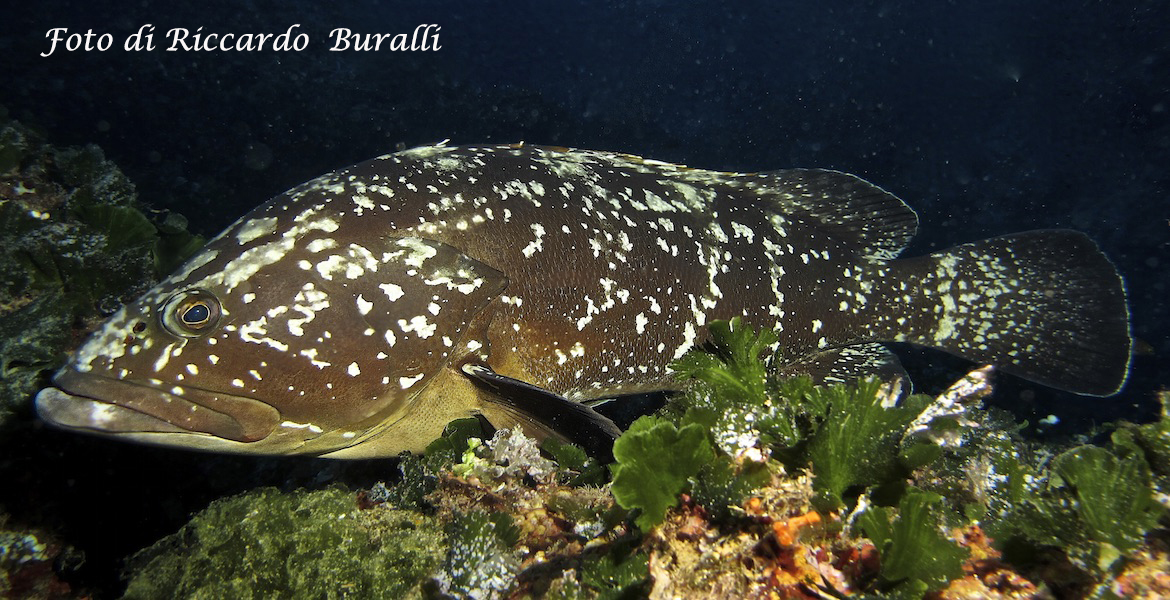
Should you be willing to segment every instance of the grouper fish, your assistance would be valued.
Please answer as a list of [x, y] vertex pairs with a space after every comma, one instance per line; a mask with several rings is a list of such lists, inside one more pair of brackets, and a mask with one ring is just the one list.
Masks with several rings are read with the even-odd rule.
[[1131, 342], [1124, 285], [1114, 266], [1086, 235], [1066, 230], [1033, 231], [959, 245], [927, 256], [897, 258], [917, 229], [917, 215], [897, 197], [860, 178], [836, 171], [799, 169], [747, 174], [705, 171], [624, 154], [524, 145], [450, 147], [440, 144], [383, 156], [303, 183], [245, 215], [144, 296], [120, 309], [82, 345], [35, 400], [40, 417], [56, 426], [141, 442], [222, 452], [368, 458], [421, 450], [453, 419], [474, 415], [499, 428], [519, 425], [534, 436], [567, 438], [604, 457], [619, 429], [590, 405], [597, 399], [678, 388], [667, 365], [704, 341], [711, 320], [737, 318], [780, 335], [774, 360], [783, 374], [806, 373], [825, 383], [897, 370], [896, 361], [880, 342], [903, 342], [932, 347], [1062, 390], [1099, 397], [1116, 393], [1127, 377]]

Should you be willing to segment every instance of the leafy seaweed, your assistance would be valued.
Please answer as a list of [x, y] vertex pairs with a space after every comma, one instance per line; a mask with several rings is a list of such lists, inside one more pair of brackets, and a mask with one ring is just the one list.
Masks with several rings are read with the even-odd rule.
[[846, 490], [852, 487], [880, 484], [896, 478], [903, 470], [898, 458], [903, 433], [930, 400], [924, 396], [912, 396], [896, 406], [885, 406], [882, 397], [882, 383], [874, 378], [853, 386], [837, 385], [813, 388], [807, 396], [808, 401], [823, 410], [823, 419], [811, 438], [807, 454], [815, 475], [814, 487], [840, 506]]
[[558, 465], [558, 477], [561, 483], [572, 486], [593, 485], [600, 486], [607, 482], [607, 474], [604, 466], [594, 459], [578, 446], [549, 437], [540, 444], [541, 449], [551, 455]]
[[646, 416], [638, 419], [614, 444], [614, 455], [617, 463], [611, 467], [614, 474], [612, 492], [616, 501], [625, 509], [642, 509], [635, 521], [639, 528], [646, 530], [662, 522], [669, 507], [674, 505], [688, 480], [713, 459], [714, 454], [706, 433], [700, 425], [694, 423], [678, 428], [673, 423], [658, 417]]
[[879, 552], [881, 560], [879, 588], [894, 597], [919, 598], [927, 591], [941, 588], [951, 580], [962, 576], [962, 565], [968, 552], [940, 534], [940, 519], [935, 508], [943, 499], [940, 495], [911, 488], [902, 498], [894, 518], [892, 508], [870, 506], [857, 519], [858, 525], [875, 545]]
[[738, 319], [712, 322], [710, 351], [692, 350], [670, 366], [682, 377], [696, 380], [680, 402], [684, 405], [682, 424], [697, 423], [710, 431], [715, 445], [726, 454], [739, 457], [754, 448], [770, 447], [790, 469], [803, 469], [811, 464], [816, 489], [824, 496], [824, 508], [832, 510], [842, 506], [847, 490], [893, 481], [910, 469], [935, 461], [941, 452], [936, 445], [912, 440], [899, 460], [906, 429], [930, 402], [927, 396], [912, 396], [892, 406], [881, 381], [869, 380], [853, 385], [814, 386], [808, 377], [781, 380], [771, 374], [763, 357], [768, 355], [777, 339], [775, 333], [766, 330], [756, 334]]
[[799, 421], [799, 406], [787, 401], [773, 383], [763, 356], [769, 356], [777, 339], [776, 334], [768, 329], [755, 334], [739, 318], [728, 321], [714, 321], [709, 326], [711, 337], [710, 352], [695, 348], [672, 363], [671, 368], [681, 379], [692, 379], [698, 382], [683, 401], [686, 413], [685, 421], [701, 423], [710, 430], [718, 447], [728, 454], [735, 455], [760, 443], [791, 446], [799, 442], [803, 435]]
[[1158, 394], [1161, 405], [1161, 418], [1156, 422], [1140, 425], [1127, 425], [1122, 431], [1132, 431], [1135, 444], [1143, 451], [1150, 466], [1157, 485], [1163, 494], [1170, 494], [1170, 390], [1164, 390]]
[[994, 455], [993, 485], [987, 507], [989, 533], [1004, 545], [1009, 559], [1022, 559], [1042, 547], [1059, 548], [1073, 564], [1091, 573], [1104, 574], [1115, 570], [1121, 557], [1138, 546], [1146, 533], [1156, 525], [1164, 510], [1154, 499], [1149, 466], [1128, 431], [1114, 434], [1113, 450], [1096, 446], [1079, 446], [1057, 456], [1046, 468], [1032, 467], [1018, 451], [1005, 451]]
[[192, 233], [187, 230], [187, 219], [176, 213], [167, 213], [155, 223], [158, 233], [158, 239], [153, 249], [154, 264], [156, 273], [160, 276], [164, 276], [175, 270], [187, 259], [205, 245], [207, 240], [203, 237]]
[[644, 554], [623, 555], [623, 553], [614, 551], [598, 560], [587, 562], [582, 569], [581, 583], [597, 591], [599, 599], [613, 599], [645, 596], [638, 593], [649, 577], [648, 556]]
[[1155, 526], [1162, 511], [1151, 493], [1149, 468], [1141, 455], [1118, 456], [1106, 449], [1094, 446], [1082, 446], [1063, 453], [1054, 460], [1052, 470], [1058, 477], [1053, 479], [1053, 485], [1067, 488], [1076, 499], [1075, 507], [1087, 537], [1095, 543], [1093, 547], [1078, 549], [1082, 553], [1088, 550], [1088, 558], [1103, 571], [1108, 569], [1121, 555], [1137, 547], [1141, 542], [1146, 531]]
[[463, 452], [461, 462], [452, 467], [452, 472], [459, 477], [472, 477], [485, 481], [513, 481], [526, 480], [534, 482], [549, 483], [553, 480], [557, 472], [556, 464], [542, 455], [536, 441], [526, 436], [519, 427], [497, 430], [490, 440], [485, 442], [479, 438], [469, 438], [467, 449]]
[[102, 235], [105, 252], [117, 253], [129, 250], [140, 253], [147, 247], [153, 246], [158, 238], [156, 229], [142, 212], [132, 207], [106, 204], [92, 204], [81, 207], [75, 211], [76, 218]]
[[424, 451], [425, 455], [434, 459], [443, 459], [450, 460], [448, 466], [457, 462], [468, 447], [468, 440], [475, 438], [482, 438], [487, 437], [480, 421], [472, 416], [452, 421], [445, 426], [442, 436], [430, 443]]
[[757, 334], [742, 323], [741, 319], [736, 318], [729, 321], [713, 321], [709, 327], [713, 352], [691, 351], [672, 363], [671, 369], [683, 377], [703, 381], [710, 385], [715, 393], [731, 401], [746, 402], [755, 402], [765, 396], [766, 367], [759, 357], [771, 348], [778, 340], [777, 334], [769, 330], [763, 330]]
[[753, 491], [766, 485], [771, 480], [771, 474], [766, 463], [751, 461], [744, 461], [738, 464], [726, 456], [720, 455], [703, 467], [695, 478], [692, 487], [692, 496], [695, 501], [706, 509], [713, 521], [728, 522], [741, 515], [742, 511], [736, 511]]

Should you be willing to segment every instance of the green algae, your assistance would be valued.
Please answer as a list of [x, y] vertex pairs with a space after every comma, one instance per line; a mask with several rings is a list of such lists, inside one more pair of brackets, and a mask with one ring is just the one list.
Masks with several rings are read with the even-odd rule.
[[708, 351], [695, 348], [670, 365], [681, 381], [694, 381], [688, 392], [666, 409], [677, 415], [685, 414], [684, 421], [701, 423], [711, 431], [716, 444], [725, 453], [735, 456], [747, 448], [760, 444], [786, 447], [795, 446], [807, 435], [806, 422], [802, 422], [801, 407], [780, 397], [765, 362], [761, 357], [770, 354], [770, 348], [778, 339], [774, 332], [764, 330], [757, 334], [738, 319], [729, 320], [710, 323], [711, 343]]
[[915, 395], [896, 403], [879, 380], [860, 381], [855, 385], [814, 386], [807, 377], [778, 380], [768, 369], [766, 359], [777, 337], [770, 331], [754, 333], [738, 319], [711, 323], [711, 351], [693, 350], [670, 366], [684, 379], [692, 379], [692, 385], [670, 410], [676, 415], [681, 414], [680, 423], [701, 423], [724, 454], [736, 457], [766, 450], [774, 453], [792, 471], [811, 466], [824, 510], [833, 510], [844, 506], [846, 493], [904, 478], [910, 468], [924, 465], [938, 457], [938, 446], [907, 439], [908, 428], [930, 403], [930, 397]]
[[400, 480], [397, 484], [386, 488], [386, 497], [382, 500], [392, 506], [404, 509], [424, 511], [431, 507], [425, 498], [435, 491], [442, 473], [460, 461], [463, 451], [468, 447], [470, 440], [485, 437], [480, 420], [473, 418], [465, 418], [453, 421], [446, 426], [442, 435], [431, 443], [421, 455], [408, 454], [401, 457], [398, 465]]
[[1046, 548], [1058, 550], [1073, 565], [1093, 577], [1101, 577], [1121, 567], [1123, 557], [1137, 548], [1166, 512], [1155, 500], [1149, 468], [1144, 457], [1134, 450], [1130, 440], [1116, 434], [1112, 449], [1086, 444], [1063, 452], [1046, 464], [1032, 465], [1026, 456], [1013, 449], [1006, 449], [995, 456], [994, 484], [988, 506], [988, 532], [1004, 546], [1008, 557], [1025, 563]]
[[28, 302], [9, 312], [0, 312], [0, 424], [4, 423], [14, 412], [22, 409], [29, 398], [46, 383], [48, 374], [63, 361], [63, 349], [71, 342], [72, 324], [71, 315], [62, 311], [63, 294], [60, 290], [31, 297]]
[[[976, 401], [986, 393], [973, 390], [968, 398], [896, 397], [877, 380], [861, 381], [854, 385], [812, 386], [808, 379], [774, 380], [766, 366], [771, 335], [754, 333], [735, 321], [712, 324], [712, 343], [706, 350], [695, 350], [671, 366], [692, 385], [664, 411], [680, 428], [702, 423], [720, 452], [689, 489], [710, 514], [727, 522], [737, 511], [713, 510], [731, 504], [758, 484], [742, 480], [733, 465], [771, 456], [791, 471], [807, 468], [813, 473], [814, 505], [821, 511], [849, 510], [858, 494], [867, 493], [886, 507], [869, 506], [861, 513], [861, 528], [877, 544], [883, 558], [880, 586], [870, 591], [915, 598], [962, 575], [960, 566], [965, 552], [940, 533], [967, 503], [966, 518], [981, 522], [1008, 559], [1026, 567], [1033, 556], [1054, 549], [1093, 579], [1117, 572], [1166, 513], [1154, 498], [1157, 473], [1148, 464], [1170, 464], [1167, 422], [1133, 427], [1115, 433], [1110, 447], [1079, 446], [1054, 457], [1023, 452], [1012, 438], [1019, 426], [968, 413], [956, 403]], [[915, 489], [920, 477], [923, 485], [951, 493], [946, 497]], [[922, 547], [935, 562], [916, 560]], [[963, 475], [976, 489], [963, 490]]]
[[648, 576], [648, 558], [646, 554], [638, 553], [626, 553], [619, 550], [610, 553], [597, 560], [587, 563], [582, 570], [582, 587], [594, 593], [593, 597], [603, 600], [636, 597], [642, 596]]
[[1159, 401], [1161, 405], [1161, 416], [1158, 421], [1142, 425], [1124, 424], [1122, 428], [1122, 432], [1127, 432], [1132, 436], [1133, 446], [1141, 450], [1151, 468], [1155, 486], [1161, 496], [1165, 498], [1170, 498], [1170, 391], [1163, 390], [1159, 394]]
[[749, 460], [737, 462], [724, 455], [720, 455], [703, 467], [696, 476], [692, 478], [690, 492], [695, 502], [704, 507], [714, 521], [722, 523], [732, 523], [743, 516], [742, 506], [745, 500], [757, 490], [767, 485], [774, 474], [768, 463]]
[[827, 501], [833, 509], [842, 506], [845, 493], [851, 488], [862, 488], [890, 483], [908, 474], [899, 459], [901, 442], [908, 427], [929, 402], [926, 396], [912, 396], [895, 406], [889, 406], [882, 392], [882, 382], [869, 379], [854, 386], [836, 385], [814, 389], [806, 398], [816, 407], [815, 414], [821, 415], [820, 424], [810, 437], [806, 455], [815, 475], [814, 487], [828, 496]]
[[940, 589], [952, 580], [963, 576], [962, 564], [969, 553], [941, 534], [939, 524], [942, 520], [936, 509], [942, 504], [942, 496], [912, 488], [903, 495], [896, 511], [885, 507], [869, 507], [857, 518], [857, 523], [879, 551], [881, 559], [878, 588], [891, 598], [919, 598], [928, 591]]
[[561, 484], [572, 486], [594, 485], [599, 486], [608, 482], [608, 475], [605, 467], [578, 446], [550, 437], [541, 442], [541, 450], [550, 455], [557, 464]]
[[691, 423], [680, 428], [660, 417], [645, 416], [638, 419], [614, 444], [614, 455], [617, 462], [613, 467], [613, 479], [612, 494], [623, 508], [641, 510], [635, 521], [640, 529], [647, 530], [661, 522], [669, 508], [677, 502], [678, 495], [695, 475], [715, 457], [705, 430], [698, 423]]
[[422, 582], [436, 570], [447, 553], [441, 526], [421, 514], [381, 507], [363, 511], [357, 508], [353, 493], [340, 488], [282, 493], [271, 487], [214, 502], [181, 530], [129, 559], [130, 580], [124, 599], [150, 599], [168, 597], [201, 598], [316, 598], [419, 597]]
[[641, 598], [647, 597], [648, 579], [648, 556], [643, 553], [632, 553], [624, 549], [616, 549], [586, 563], [578, 570], [567, 570], [558, 578], [552, 582], [543, 597], [547, 600], [615, 600]]
[[521, 478], [528, 478], [535, 482], [548, 482], [556, 475], [557, 463], [542, 456], [539, 447], [518, 428], [497, 431], [487, 443], [478, 438], [471, 438], [460, 462], [452, 467], [452, 472], [459, 477], [474, 477], [486, 480], [503, 480]]

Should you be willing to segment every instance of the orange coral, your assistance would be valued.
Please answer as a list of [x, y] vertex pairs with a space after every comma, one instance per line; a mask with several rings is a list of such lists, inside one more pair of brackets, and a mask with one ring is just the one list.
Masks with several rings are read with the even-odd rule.
[[781, 521], [773, 522], [772, 528], [778, 542], [783, 546], [793, 546], [801, 529], [817, 525], [821, 523], [822, 519], [819, 513], [814, 510], [804, 514]]

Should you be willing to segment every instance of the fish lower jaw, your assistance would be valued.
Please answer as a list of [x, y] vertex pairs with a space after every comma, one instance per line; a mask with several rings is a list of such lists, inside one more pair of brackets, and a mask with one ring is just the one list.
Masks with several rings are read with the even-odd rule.
[[59, 428], [103, 434], [120, 434], [153, 433], [181, 434], [190, 432], [156, 417], [113, 404], [67, 393], [55, 387], [42, 389], [37, 395], [35, 402], [37, 413], [43, 421]]
[[38, 413], [46, 422], [66, 428], [127, 437], [131, 434], [157, 434], [175, 439], [173, 445], [186, 446], [188, 437], [208, 436], [236, 443], [250, 444], [263, 441], [276, 431], [282, 419], [280, 412], [266, 403], [251, 398], [188, 386], [166, 389], [161, 386], [134, 380], [126, 380], [78, 370], [67, 366], [56, 373], [53, 380], [54, 386], [43, 390], [38, 394], [36, 402]]
[[219, 453], [258, 455], [295, 453], [304, 440], [290, 438], [282, 431], [257, 442], [240, 442], [205, 433], [187, 430], [158, 418], [121, 406], [68, 393], [55, 387], [40, 390], [35, 401], [36, 410], [41, 419], [52, 426], [71, 431], [149, 445]]

